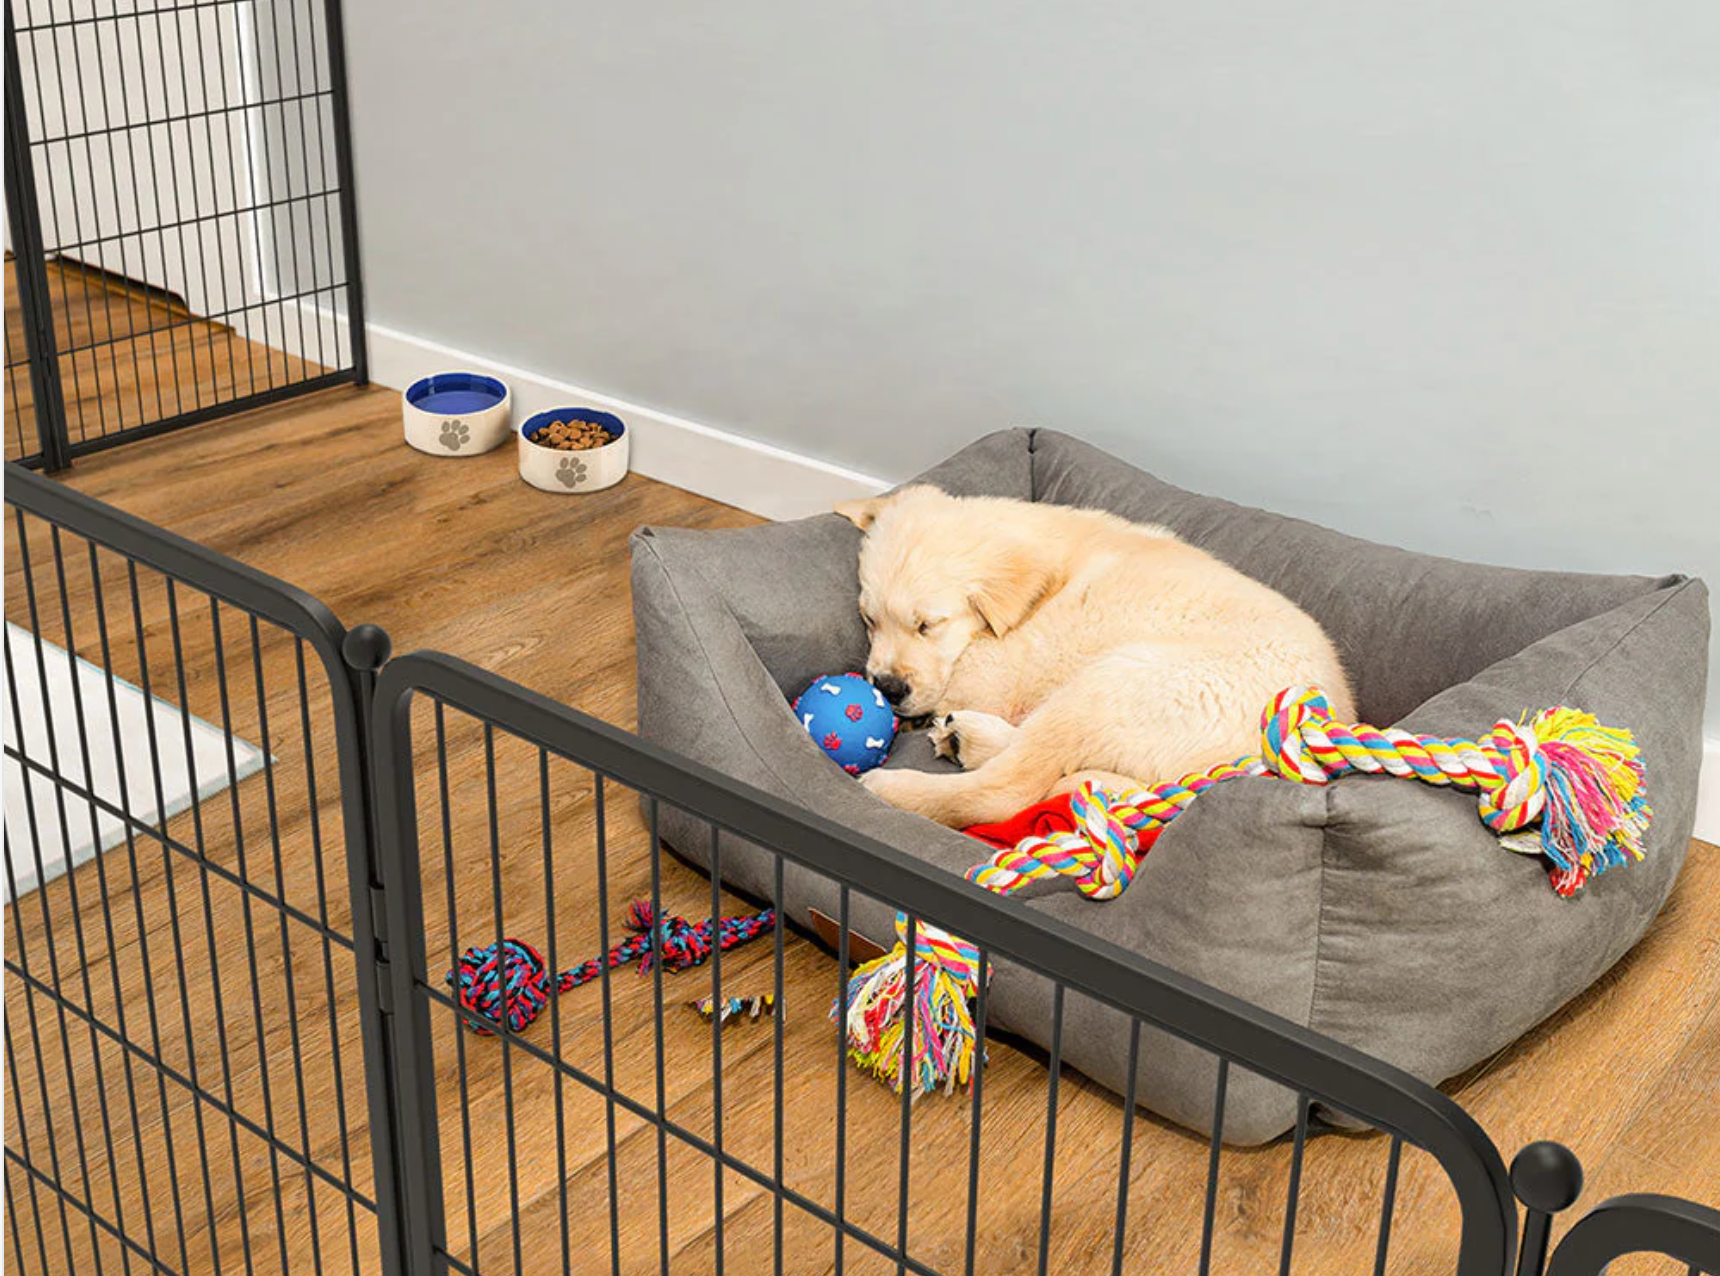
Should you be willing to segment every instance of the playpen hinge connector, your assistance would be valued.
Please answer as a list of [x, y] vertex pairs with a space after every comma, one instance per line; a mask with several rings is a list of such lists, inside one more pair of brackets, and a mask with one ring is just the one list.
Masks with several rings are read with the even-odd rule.
[[372, 935], [375, 941], [377, 959], [385, 962], [388, 958], [386, 897], [382, 887], [372, 884], [368, 888]]
[[375, 972], [378, 1011], [384, 1016], [391, 1016], [394, 1012], [394, 1002], [392, 986], [392, 967], [387, 959], [379, 956], [374, 963], [373, 968]]

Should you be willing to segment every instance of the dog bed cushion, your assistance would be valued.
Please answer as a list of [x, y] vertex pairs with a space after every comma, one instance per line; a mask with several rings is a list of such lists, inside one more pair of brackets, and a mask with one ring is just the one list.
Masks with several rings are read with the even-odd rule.
[[[1633, 730], [1644, 751], [1654, 814], [1645, 860], [1602, 875], [1571, 900], [1553, 894], [1541, 860], [1504, 852], [1476, 817], [1474, 796], [1385, 778], [1353, 777], [1319, 788], [1254, 777], [1216, 787], [1167, 828], [1121, 898], [1097, 904], [1066, 890], [1038, 888], [1023, 895], [1029, 906], [1438, 1083], [1496, 1052], [1590, 985], [1635, 943], [1666, 898], [1683, 860], [1693, 824], [1709, 619], [1700, 580], [1539, 572], [1465, 563], [1368, 543], [1312, 524], [1181, 490], [1061, 433], [1018, 429], [986, 436], [921, 478], [946, 490], [1096, 508], [1164, 526], [1294, 600], [1322, 623], [1345, 657], [1364, 720], [1437, 735], [1472, 735], [1523, 711], [1566, 702]], [[881, 802], [831, 763], [790, 714], [788, 699], [818, 674], [862, 667], [868, 644], [856, 608], [859, 531], [834, 514], [740, 530], [641, 529], [632, 540], [640, 731], [643, 736], [958, 874], [987, 857], [982, 843]], [[1143, 1106], [1194, 1129], [1210, 1130], [1216, 1061], [1203, 1051], [1152, 1030], [1143, 1034], [1136, 1093]], [[1066, 1001], [1063, 1059], [1119, 1093], [1126, 1086], [1127, 1018], [1081, 997]], [[1295, 1096], [1255, 1075], [1233, 1071], [1224, 1123], [1227, 1141], [1262, 1143], [1294, 1124]], [[1041, 977], [1000, 962], [988, 1004], [991, 1025], [1046, 1045], [1051, 1021], [1051, 985]], [[732, 886], [762, 899], [772, 892], [772, 857], [732, 837], [723, 843], [723, 874]], [[836, 913], [837, 884], [790, 864], [784, 873], [787, 916], [804, 924], [809, 907]], [[685, 857], [707, 865], [702, 825], [665, 807], [664, 840]], [[851, 916], [858, 931], [888, 941], [893, 909], [855, 896]], [[888, 765], [941, 768], [920, 732], [904, 735]]]

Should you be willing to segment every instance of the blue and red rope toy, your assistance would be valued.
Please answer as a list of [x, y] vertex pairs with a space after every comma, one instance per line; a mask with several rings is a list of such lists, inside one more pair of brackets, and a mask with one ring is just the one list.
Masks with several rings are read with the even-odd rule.
[[707, 919], [697, 924], [676, 915], [656, 919], [649, 901], [640, 900], [630, 904], [624, 922], [632, 933], [602, 956], [592, 958], [553, 977], [542, 954], [534, 946], [515, 938], [464, 951], [457, 968], [446, 973], [446, 981], [455, 988], [460, 1006], [485, 1018], [466, 1020], [467, 1026], [481, 1035], [494, 1035], [488, 1023], [505, 1023], [510, 1032], [522, 1031], [543, 1011], [552, 994], [558, 994], [596, 979], [603, 970], [638, 961], [640, 974], [650, 971], [654, 956], [671, 972], [698, 966], [710, 957], [714, 940], [725, 952], [774, 928], [774, 910], [767, 909], [753, 916]]

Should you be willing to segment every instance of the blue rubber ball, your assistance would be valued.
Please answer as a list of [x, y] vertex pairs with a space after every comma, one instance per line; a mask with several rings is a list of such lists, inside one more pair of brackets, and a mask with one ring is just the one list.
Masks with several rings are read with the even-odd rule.
[[883, 764], [891, 751], [898, 725], [894, 712], [884, 696], [862, 675], [850, 673], [816, 678], [794, 701], [793, 710], [807, 731], [829, 756], [853, 776]]

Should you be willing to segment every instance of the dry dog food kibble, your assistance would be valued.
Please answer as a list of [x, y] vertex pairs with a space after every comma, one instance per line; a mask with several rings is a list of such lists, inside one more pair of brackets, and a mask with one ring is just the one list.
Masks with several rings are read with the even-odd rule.
[[606, 445], [614, 440], [614, 436], [602, 425], [594, 422], [575, 420], [553, 421], [539, 429], [530, 436], [534, 444], [567, 451], [592, 449]]

